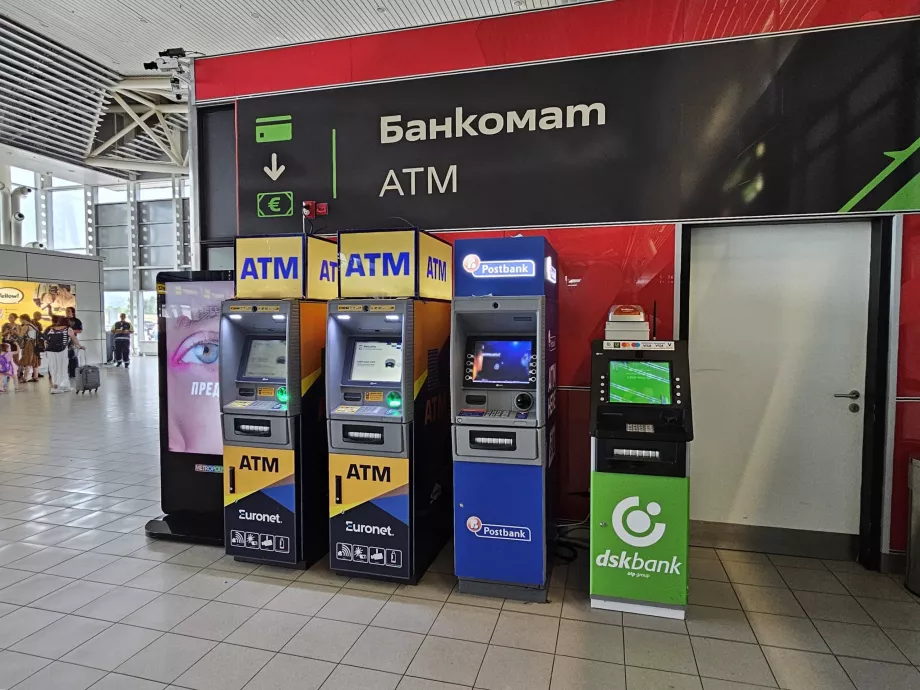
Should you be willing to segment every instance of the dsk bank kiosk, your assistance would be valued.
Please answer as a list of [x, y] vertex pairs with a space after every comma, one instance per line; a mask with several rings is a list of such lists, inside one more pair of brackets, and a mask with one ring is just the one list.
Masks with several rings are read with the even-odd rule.
[[591, 433], [592, 451], [590, 526], [590, 590], [592, 607], [684, 619], [688, 588], [689, 494], [687, 444], [693, 437], [687, 342], [605, 340], [592, 343]]
[[460, 592], [533, 601], [546, 601], [555, 532], [550, 507], [555, 441], [556, 382], [558, 327], [556, 252], [542, 237], [463, 240], [456, 241], [455, 297], [452, 310], [451, 381], [453, 436], [455, 566]]
[[222, 303], [219, 342], [220, 393], [224, 447], [224, 523], [226, 552], [240, 560], [294, 566], [310, 565], [324, 555], [327, 549], [325, 512], [328, 468], [324, 414], [323, 350], [325, 342], [326, 300], [336, 295], [337, 252], [335, 243], [302, 235], [243, 237], [236, 238], [236, 298]]
[[329, 447], [329, 503], [330, 567], [334, 572], [415, 584], [442, 547], [450, 534], [451, 478], [448, 411], [451, 245], [417, 230], [346, 231], [339, 234], [341, 270], [339, 289], [341, 298], [329, 303], [326, 358]]

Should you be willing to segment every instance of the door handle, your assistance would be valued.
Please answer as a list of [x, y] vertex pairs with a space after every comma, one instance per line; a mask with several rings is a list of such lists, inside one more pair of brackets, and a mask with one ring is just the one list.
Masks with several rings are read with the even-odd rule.
[[860, 393], [856, 390], [852, 390], [848, 393], [844, 393], [834, 394], [833, 397], [838, 398], [844, 398], [854, 400], [860, 399]]

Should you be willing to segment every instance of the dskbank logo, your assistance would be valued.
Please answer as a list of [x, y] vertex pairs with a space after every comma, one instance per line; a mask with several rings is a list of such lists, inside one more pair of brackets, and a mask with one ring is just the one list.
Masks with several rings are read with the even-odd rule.
[[661, 512], [661, 506], [655, 502], [651, 502], [647, 505], [645, 510], [637, 509], [641, 502], [637, 495], [621, 500], [614, 508], [612, 515], [612, 527], [617, 536], [624, 542], [634, 547], [646, 547], [654, 545], [663, 537], [666, 529], [666, 523], [658, 522], [652, 526], [651, 516], [658, 516]]

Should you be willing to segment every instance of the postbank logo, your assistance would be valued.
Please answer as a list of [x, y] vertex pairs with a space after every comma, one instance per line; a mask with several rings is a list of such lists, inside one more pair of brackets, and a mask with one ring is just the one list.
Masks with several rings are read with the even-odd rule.
[[536, 276], [536, 263], [530, 259], [519, 259], [482, 261], [478, 255], [470, 254], [464, 257], [462, 263], [464, 270], [476, 278], [531, 278]]
[[466, 526], [469, 531], [479, 538], [531, 542], [531, 530], [526, 527], [507, 525], [487, 524], [482, 522], [480, 518], [476, 516], [470, 516], [466, 521]]
[[305, 252], [303, 235], [288, 235], [264, 237], [236, 237], [236, 297], [270, 299], [299, 298], [304, 297], [304, 266]]

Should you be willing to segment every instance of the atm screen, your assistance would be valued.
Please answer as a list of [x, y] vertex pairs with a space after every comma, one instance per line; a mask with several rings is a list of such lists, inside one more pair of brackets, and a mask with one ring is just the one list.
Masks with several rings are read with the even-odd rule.
[[609, 361], [609, 403], [615, 403], [671, 405], [671, 363], [666, 361]]
[[513, 385], [530, 386], [530, 365], [534, 349], [534, 339], [519, 339], [505, 338], [503, 339], [473, 339], [471, 346], [472, 362], [471, 383], [483, 385]]
[[394, 340], [357, 340], [354, 344], [354, 352], [349, 380], [356, 382], [368, 382], [399, 383], [402, 379], [402, 343]]
[[286, 380], [286, 338], [251, 338], [242, 377], [246, 379], [259, 379], [281, 381]]

